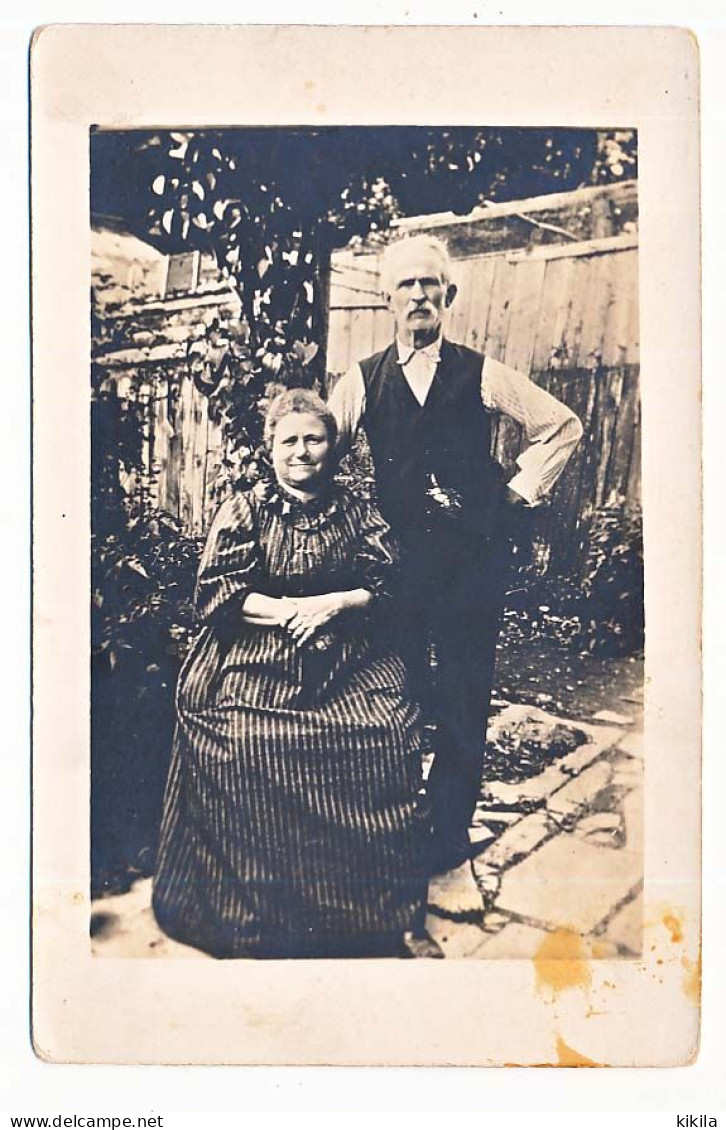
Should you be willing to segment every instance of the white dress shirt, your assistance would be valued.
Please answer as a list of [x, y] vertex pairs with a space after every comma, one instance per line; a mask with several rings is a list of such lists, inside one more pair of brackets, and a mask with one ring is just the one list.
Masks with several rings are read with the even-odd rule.
[[418, 349], [411, 346], [404, 346], [398, 338], [396, 341], [399, 364], [401, 365], [408, 384], [420, 405], [424, 405], [431, 387], [440, 358], [441, 334], [438, 339], [428, 346]]
[[[571, 410], [520, 372], [486, 356], [483, 361], [481, 381], [481, 398], [486, 409], [509, 416], [522, 426], [529, 445], [517, 458], [518, 471], [507, 485], [531, 506], [538, 505], [554, 485], [583, 433], [581, 422]], [[366, 388], [360, 365], [354, 364], [338, 381], [328, 402], [338, 424], [340, 452], [348, 449], [365, 412]], [[420, 405], [425, 404], [440, 357], [441, 335], [437, 341], [422, 349], [405, 346], [397, 339], [398, 358], [407, 382]]]

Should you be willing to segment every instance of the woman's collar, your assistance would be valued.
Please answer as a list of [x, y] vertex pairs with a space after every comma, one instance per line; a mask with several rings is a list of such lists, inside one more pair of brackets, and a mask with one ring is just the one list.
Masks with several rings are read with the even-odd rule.
[[282, 516], [289, 516], [315, 520], [331, 517], [338, 512], [340, 505], [339, 489], [332, 480], [327, 480], [321, 490], [314, 496], [305, 498], [295, 491], [280, 483], [273, 475], [260, 481], [253, 489], [257, 497], [267, 506]]

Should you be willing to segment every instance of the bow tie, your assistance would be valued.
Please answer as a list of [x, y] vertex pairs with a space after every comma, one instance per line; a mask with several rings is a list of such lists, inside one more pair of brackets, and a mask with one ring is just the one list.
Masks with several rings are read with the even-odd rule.
[[438, 342], [434, 342], [429, 345], [420, 349], [401, 347], [399, 345], [399, 363], [403, 366], [407, 365], [414, 356], [419, 356], [428, 358], [431, 362], [438, 364], [440, 360], [440, 348]]

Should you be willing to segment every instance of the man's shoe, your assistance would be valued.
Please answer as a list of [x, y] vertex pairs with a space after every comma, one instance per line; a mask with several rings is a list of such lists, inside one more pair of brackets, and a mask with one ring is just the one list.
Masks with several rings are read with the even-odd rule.
[[445, 955], [442, 949], [426, 931], [415, 934], [408, 930], [403, 936], [401, 950], [401, 956], [405, 958], [424, 958], [443, 959]]

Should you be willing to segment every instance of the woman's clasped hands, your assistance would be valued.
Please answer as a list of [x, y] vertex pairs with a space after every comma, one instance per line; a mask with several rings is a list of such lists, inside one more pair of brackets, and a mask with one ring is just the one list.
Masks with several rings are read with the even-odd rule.
[[285, 597], [280, 599], [281, 611], [280, 625], [285, 628], [297, 646], [301, 647], [306, 644], [341, 612], [344, 605], [339, 593], [331, 593], [321, 595], [293, 598]]

